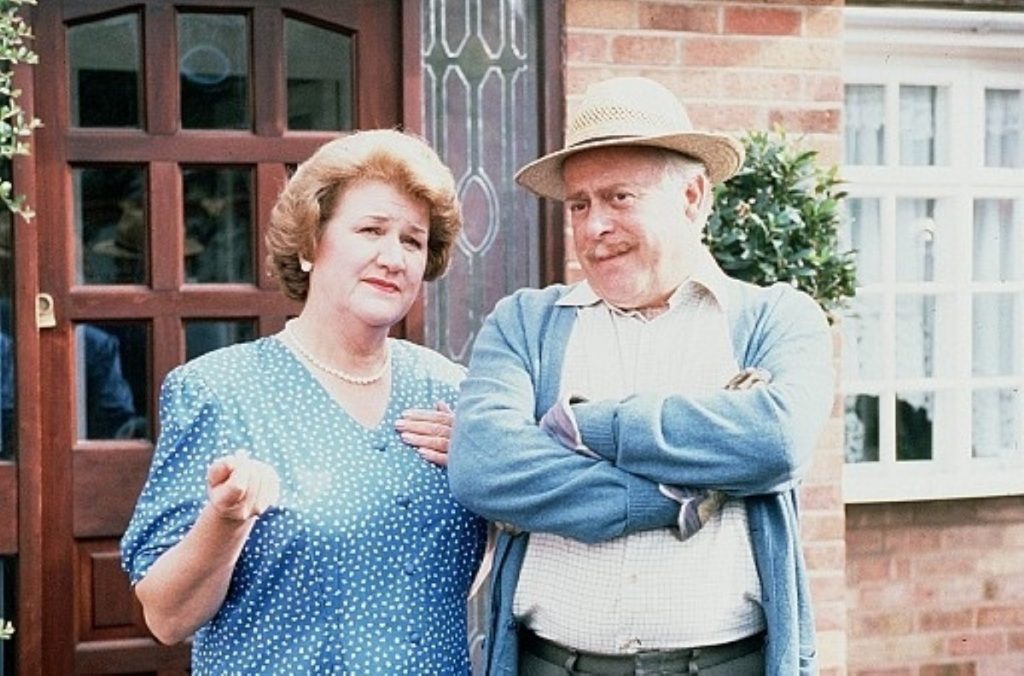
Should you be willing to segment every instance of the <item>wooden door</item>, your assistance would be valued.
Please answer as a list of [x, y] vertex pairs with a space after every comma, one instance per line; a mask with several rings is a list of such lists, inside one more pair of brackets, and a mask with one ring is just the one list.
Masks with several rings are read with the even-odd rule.
[[19, 563], [42, 566], [41, 656], [27, 661], [40, 664], [43, 673], [185, 673], [190, 646], [161, 647], [149, 637], [120, 567], [118, 543], [143, 483], [158, 429], [156, 392], [165, 374], [177, 364], [210, 349], [276, 331], [298, 308], [283, 297], [268, 274], [262, 234], [275, 198], [290, 168], [340, 129], [398, 125], [402, 122], [402, 2], [373, 0], [237, 0], [173, 2], [166, 0], [45, 0], [32, 11], [39, 60], [33, 75], [35, 114], [45, 122], [35, 139], [39, 290], [53, 296], [58, 325], [40, 334], [41, 444], [41, 561]]

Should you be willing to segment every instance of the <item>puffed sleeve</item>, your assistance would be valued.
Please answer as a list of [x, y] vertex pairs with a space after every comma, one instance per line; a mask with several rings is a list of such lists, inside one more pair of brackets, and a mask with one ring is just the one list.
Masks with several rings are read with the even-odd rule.
[[132, 584], [137, 583], [161, 554], [181, 540], [195, 522], [206, 499], [206, 471], [212, 461], [242, 445], [234, 421], [224, 414], [224, 409], [215, 394], [200, 375], [186, 366], [172, 371], [162, 385], [160, 397], [161, 432], [158, 439], [148, 477], [121, 543], [122, 565]]

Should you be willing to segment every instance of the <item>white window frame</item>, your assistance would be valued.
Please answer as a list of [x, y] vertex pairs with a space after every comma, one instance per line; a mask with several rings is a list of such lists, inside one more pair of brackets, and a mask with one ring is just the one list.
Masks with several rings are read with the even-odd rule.
[[[971, 457], [971, 392], [980, 384], [1024, 389], [1024, 374], [1020, 370], [1011, 377], [982, 378], [971, 375], [971, 300], [974, 293], [987, 290], [1012, 291], [1016, 296], [1018, 363], [1024, 363], [1024, 275], [1011, 282], [988, 283], [972, 282], [970, 254], [973, 246], [971, 227], [957, 227], [949, 255], [937, 254], [935, 282], [894, 282], [890, 271], [895, 270], [893, 224], [896, 198], [934, 197], [937, 209], [949, 209], [956, 224], [973, 224], [973, 200], [986, 197], [1010, 198], [1024, 204], [1024, 169], [984, 168], [984, 89], [999, 86], [1024, 90], [1024, 13], [1007, 13], [887, 8], [845, 7], [844, 83], [885, 85], [886, 91], [884, 166], [844, 166], [842, 172], [850, 197], [880, 198], [883, 280], [862, 290], [879, 293], [890, 311], [896, 292], [926, 291], [949, 299], [955, 321], [944, 331], [937, 319], [935, 357], [953, 359], [929, 379], [897, 379], [893, 365], [895, 357], [893, 312], [883, 312], [882, 378], [866, 382], [844, 377], [843, 394], [871, 393], [879, 395], [879, 461], [845, 464], [843, 472], [844, 499], [848, 503], [883, 502], [1024, 494], [1024, 396], [1018, 397], [1018, 454], [996, 458]], [[901, 84], [949, 86], [950, 142], [948, 167], [899, 167], [898, 89]], [[895, 461], [894, 393], [916, 386], [948, 393], [946, 402], [935, 404], [933, 423], [950, 433], [934, 439], [931, 460]], [[1024, 268], [1024, 226], [1021, 222], [1017, 247]]]

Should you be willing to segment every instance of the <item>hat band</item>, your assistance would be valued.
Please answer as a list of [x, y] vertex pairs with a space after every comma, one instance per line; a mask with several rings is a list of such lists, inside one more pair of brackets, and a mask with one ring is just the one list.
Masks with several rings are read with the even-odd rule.
[[644, 138], [640, 135], [628, 135], [625, 134], [621, 135], [609, 135], [585, 139], [568, 145], [567, 148], [575, 148], [583, 145], [619, 139], [631, 139]]

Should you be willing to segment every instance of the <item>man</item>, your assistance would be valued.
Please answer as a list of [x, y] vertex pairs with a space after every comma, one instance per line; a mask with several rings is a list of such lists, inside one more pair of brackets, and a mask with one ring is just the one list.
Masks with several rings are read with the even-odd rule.
[[500, 302], [480, 330], [460, 397], [450, 454], [449, 476], [456, 499], [501, 526], [494, 552], [490, 626], [485, 649], [488, 674], [671, 673], [723, 675], [814, 673], [813, 621], [798, 533], [796, 487], [804, 474], [833, 397], [830, 330], [814, 300], [787, 285], [760, 288], [725, 277], [700, 239], [712, 202], [712, 185], [733, 175], [742, 164], [743, 147], [727, 136], [694, 131], [679, 101], [666, 88], [643, 78], [615, 78], [590, 87], [569, 124], [566, 147], [524, 166], [516, 180], [539, 196], [564, 200], [584, 281], [575, 285], [521, 290]]

